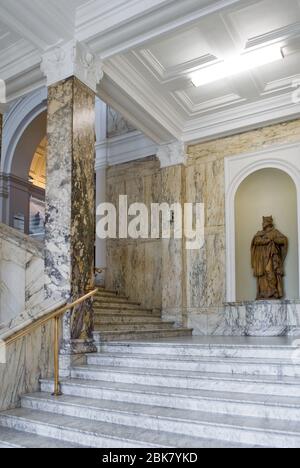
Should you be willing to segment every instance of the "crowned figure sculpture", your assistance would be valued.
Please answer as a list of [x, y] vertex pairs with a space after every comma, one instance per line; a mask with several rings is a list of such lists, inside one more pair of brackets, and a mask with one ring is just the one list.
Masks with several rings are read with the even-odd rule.
[[288, 238], [274, 227], [273, 216], [268, 217], [263, 217], [263, 230], [258, 232], [253, 239], [251, 247], [251, 258], [254, 275], [257, 279], [257, 300], [278, 300], [284, 298], [284, 264], [288, 251]]

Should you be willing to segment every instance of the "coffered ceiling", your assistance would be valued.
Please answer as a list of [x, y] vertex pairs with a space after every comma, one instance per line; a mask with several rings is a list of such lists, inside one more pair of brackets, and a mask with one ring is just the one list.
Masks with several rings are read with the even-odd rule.
[[[175, 138], [190, 141], [205, 139], [264, 124], [299, 117], [300, 105], [292, 98], [300, 79], [300, 0], [94, 0], [90, 1], [78, 0], [0, 0], [0, 78], [6, 81], [8, 99], [11, 100], [46, 83], [40, 69], [41, 55], [51, 46], [74, 38], [85, 43], [103, 60], [105, 75], [99, 87], [99, 96], [122, 113], [132, 124], [158, 143], [168, 142]], [[283, 49], [285, 59], [197, 88], [191, 83], [191, 73], [244, 51], [269, 45], [276, 44]]]

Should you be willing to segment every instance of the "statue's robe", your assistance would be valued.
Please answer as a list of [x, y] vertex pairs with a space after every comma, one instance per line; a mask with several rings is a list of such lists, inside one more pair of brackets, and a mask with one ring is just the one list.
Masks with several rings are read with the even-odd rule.
[[284, 262], [286, 258], [288, 250], [288, 238], [275, 229], [268, 231], [261, 231], [257, 233], [252, 242], [251, 249], [252, 267], [254, 272], [254, 276], [257, 277], [258, 286], [257, 300], [268, 299], [280, 299], [284, 297], [283, 276], [284, 278]]

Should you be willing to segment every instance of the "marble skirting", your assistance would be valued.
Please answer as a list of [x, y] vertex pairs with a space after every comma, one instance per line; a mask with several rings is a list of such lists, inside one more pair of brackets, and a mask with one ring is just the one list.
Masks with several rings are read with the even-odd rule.
[[212, 307], [205, 309], [192, 309], [187, 312], [188, 321], [187, 326], [194, 328], [194, 335], [213, 336], [249, 336], [257, 337], [296, 336], [300, 336], [300, 301], [253, 301], [251, 302], [227, 303], [220, 307]]

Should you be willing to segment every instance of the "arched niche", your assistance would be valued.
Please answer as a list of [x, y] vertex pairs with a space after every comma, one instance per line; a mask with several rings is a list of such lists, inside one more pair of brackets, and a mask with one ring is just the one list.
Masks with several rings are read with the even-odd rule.
[[[266, 169], [277, 169], [290, 177], [294, 184], [296, 192], [297, 204], [297, 211], [296, 218], [298, 237], [298, 252], [297, 256], [298, 270], [298, 285], [297, 298], [300, 298], [300, 258], [299, 260], [300, 245], [300, 147], [299, 143], [278, 145], [257, 151], [253, 153], [244, 153], [239, 155], [226, 157], [224, 161], [225, 167], [225, 207], [226, 249], [226, 296], [227, 302], [237, 302], [236, 255], [236, 232], [235, 209], [235, 201], [237, 192], [242, 183], [250, 176], [258, 171]], [[258, 224], [251, 236], [261, 227]], [[277, 222], [277, 228], [281, 227]], [[285, 230], [283, 225], [282, 231]], [[266, 215], [271, 215], [271, 212]]]
[[289, 250], [285, 265], [285, 297], [290, 300], [299, 298], [299, 274], [298, 251], [297, 192], [295, 183], [287, 173], [281, 170], [273, 168], [265, 168], [254, 172], [243, 180], [236, 192], [235, 199], [235, 224], [236, 278], [236, 301], [250, 301], [255, 300], [257, 288], [251, 267], [250, 245], [253, 237], [256, 232], [262, 229], [262, 217], [272, 215], [275, 223], [275, 227], [285, 234], [289, 240]]

